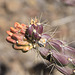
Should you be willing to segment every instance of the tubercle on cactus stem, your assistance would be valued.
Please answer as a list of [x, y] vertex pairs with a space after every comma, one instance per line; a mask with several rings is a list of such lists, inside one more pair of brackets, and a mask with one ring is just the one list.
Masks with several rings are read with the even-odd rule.
[[[10, 31], [7, 31], [7, 34], [10, 35], [6, 38], [7, 40], [8, 41], [12, 43], [13, 43], [13, 45], [14, 49], [21, 50], [24, 52], [26, 52], [34, 48], [37, 49], [38, 49], [39, 52], [43, 58], [47, 59], [49, 61], [54, 64], [55, 64], [55, 67], [61, 72], [66, 75], [68, 75], [75, 74], [75, 69], [74, 71], [75, 67], [75, 49], [68, 46], [65, 46], [64, 42], [60, 40], [57, 40], [48, 35], [43, 33], [43, 24], [42, 24], [38, 22], [38, 19], [34, 18], [36, 19], [31, 19], [31, 21], [30, 25], [20, 24], [17, 22], [14, 24], [14, 27], [10, 27]], [[72, 68], [68, 65], [71, 64]], [[65, 67], [67, 66], [68, 68]]]

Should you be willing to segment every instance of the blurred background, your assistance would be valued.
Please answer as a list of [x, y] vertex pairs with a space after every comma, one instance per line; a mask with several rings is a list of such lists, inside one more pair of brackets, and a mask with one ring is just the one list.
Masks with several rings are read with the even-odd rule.
[[[35, 18], [35, 16], [43, 23], [45, 23], [44, 28], [44, 32], [50, 35], [55, 31], [54, 38], [60, 39], [66, 41], [69, 46], [75, 47], [75, 16], [75, 0], [0, 0], [0, 75], [50, 75], [50, 73], [51, 67], [47, 68], [47, 65], [49, 65], [49, 62], [43, 59], [36, 51], [37, 50], [30, 50], [30, 51], [26, 53], [21, 53], [23, 52], [19, 50], [19, 51], [13, 49], [11, 44], [10, 44], [6, 41], [6, 37], [8, 36], [6, 33], [6, 31], [10, 29], [10, 27], [13, 27], [15, 22], [23, 23], [25, 24], [29, 24], [31, 18]], [[63, 75], [55, 69], [54, 70], [52, 74], [53, 75]], [[56, 29], [57, 27], [57, 31]]]

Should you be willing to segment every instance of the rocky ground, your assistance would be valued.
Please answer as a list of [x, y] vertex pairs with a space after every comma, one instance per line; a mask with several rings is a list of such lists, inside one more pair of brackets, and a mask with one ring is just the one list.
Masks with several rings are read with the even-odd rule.
[[[6, 37], [8, 36], [6, 33], [7, 29], [8, 31], [11, 26], [14, 26], [14, 23], [17, 22], [21, 23], [28, 24], [30, 23], [30, 19], [35, 17], [35, 16], [39, 18], [40, 19], [41, 17], [41, 22], [45, 23], [44, 30], [44, 32], [49, 33], [47, 34], [51, 35], [53, 31], [57, 28], [57, 30], [54, 37], [68, 42], [68, 44], [74, 47], [75, 47], [75, 42], [74, 44], [75, 36], [75, 9], [74, 11], [75, 7], [74, 6], [70, 6], [65, 4], [60, 0], [0, 0], [0, 73], [1, 73], [0, 75], [49, 75], [50, 71], [50, 68], [47, 68], [46, 63], [49, 64], [49, 62], [40, 57], [35, 50], [32, 50], [26, 53], [22, 53], [21, 51], [14, 50], [11, 45], [12, 44], [10, 44], [6, 41]], [[60, 73], [55, 69], [52, 75], [58, 75], [58, 74], [60, 75]], [[51, 30], [50, 32], [48, 31]], [[46, 24], [47, 23], [49, 24]]]

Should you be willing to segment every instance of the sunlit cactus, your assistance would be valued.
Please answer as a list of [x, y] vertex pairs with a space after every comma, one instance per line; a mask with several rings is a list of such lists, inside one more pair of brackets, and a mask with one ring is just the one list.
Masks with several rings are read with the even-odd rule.
[[10, 31], [7, 31], [7, 34], [10, 35], [6, 38], [7, 40], [8, 41], [12, 43], [13, 43], [14, 50], [15, 49], [21, 50], [25, 52], [34, 48], [38, 50], [42, 57], [48, 60], [48, 62], [49, 60], [51, 64], [55, 64], [54, 66], [61, 72], [66, 75], [75, 75], [75, 49], [69, 46], [64, 42], [60, 40], [55, 39], [48, 35], [49, 34], [44, 34], [43, 31], [43, 24], [38, 22], [39, 21], [35, 18], [36, 19], [31, 19], [30, 25], [20, 24], [16, 22], [13, 29], [13, 27], [10, 27]]

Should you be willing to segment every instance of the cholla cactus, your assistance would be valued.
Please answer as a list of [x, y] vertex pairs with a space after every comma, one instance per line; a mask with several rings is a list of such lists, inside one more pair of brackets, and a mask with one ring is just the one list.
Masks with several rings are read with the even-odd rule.
[[68, 44], [67, 46], [65, 42], [55, 39], [50, 36], [46, 34], [43, 34], [43, 25], [41, 23], [40, 24], [36, 18], [34, 19], [36, 20], [31, 19], [31, 21], [30, 25], [20, 24], [16, 22], [14, 26], [15, 26], [15, 28], [11, 27], [10, 26], [10, 31], [7, 31], [7, 33], [9, 36], [7, 37], [7, 41], [11, 42], [12, 44], [13, 42], [13, 46], [16, 50], [17, 49], [21, 50], [25, 52], [34, 48], [39, 50], [39, 52], [43, 58], [48, 59], [46, 60], [50, 61], [51, 64], [55, 64], [55, 67], [61, 72], [66, 75], [72, 75], [70, 74], [74, 75], [75, 73], [75, 49], [68, 46]]

